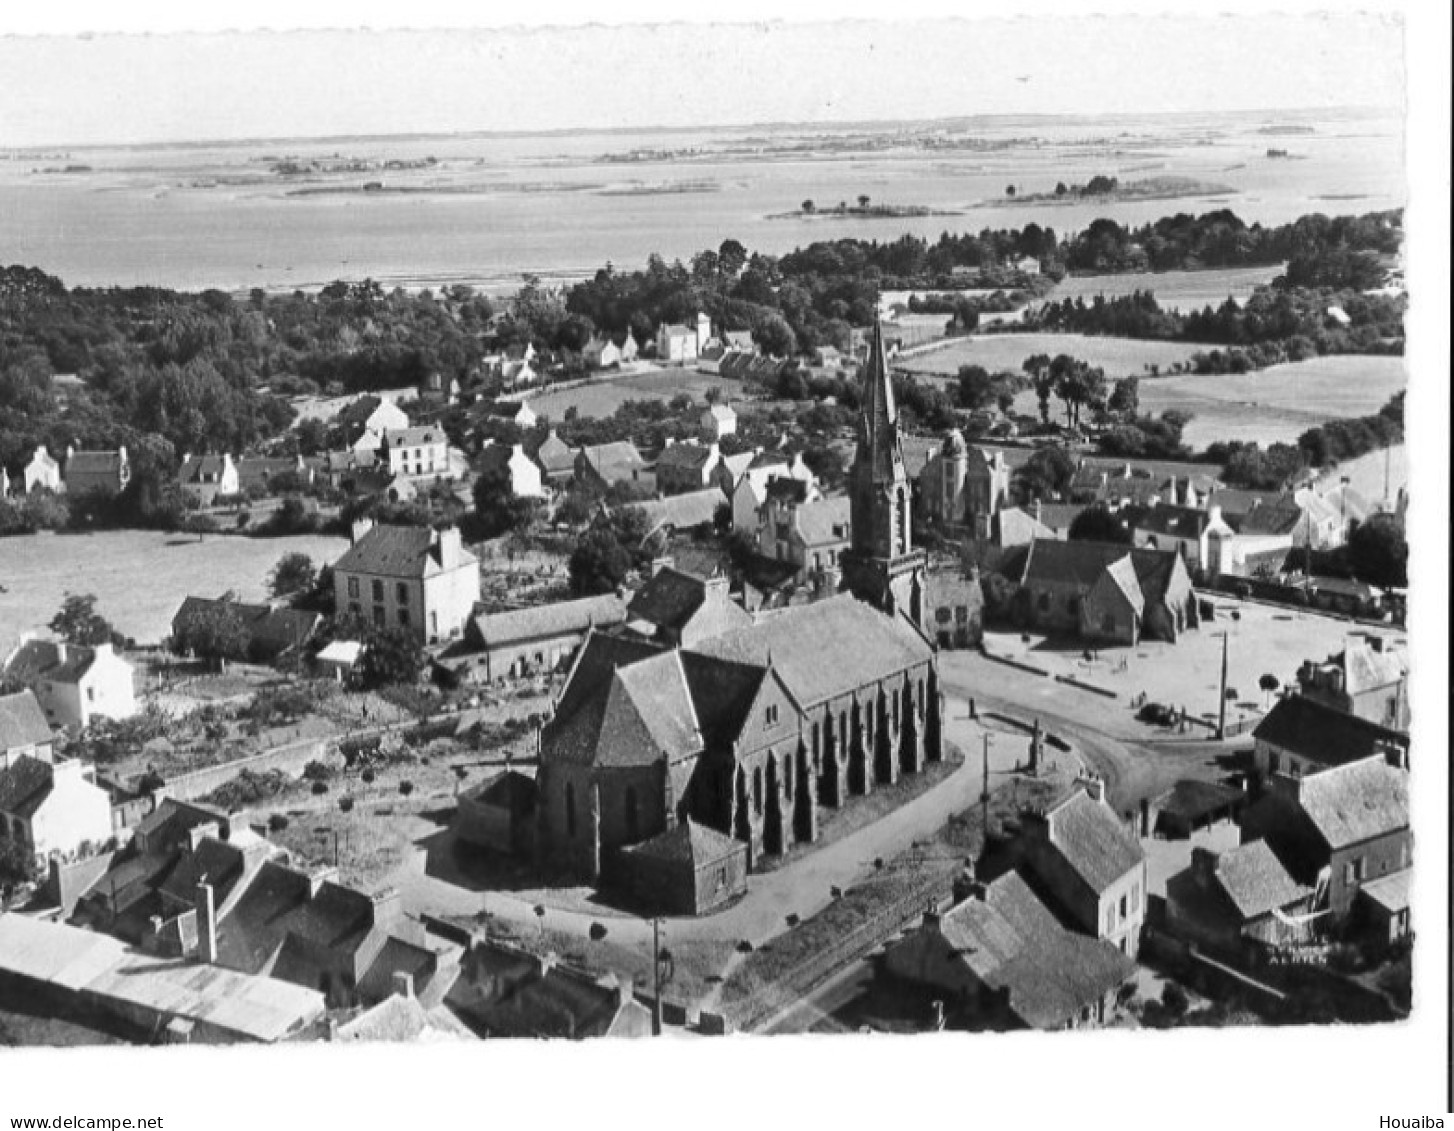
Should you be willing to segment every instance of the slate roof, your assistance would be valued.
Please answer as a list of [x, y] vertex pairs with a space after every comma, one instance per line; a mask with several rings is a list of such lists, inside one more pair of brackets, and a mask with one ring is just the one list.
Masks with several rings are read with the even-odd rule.
[[726, 503], [726, 498], [718, 487], [710, 487], [700, 490], [667, 496], [663, 498], [626, 504], [626, 508], [639, 510], [647, 516], [652, 531], [667, 526], [681, 531], [711, 524], [715, 521], [718, 508]]
[[1241, 790], [1215, 783], [1189, 779], [1181, 779], [1176, 782], [1172, 788], [1158, 797], [1155, 802], [1159, 810], [1191, 823], [1215, 813], [1229, 806], [1238, 807], [1247, 799], [1245, 793]]
[[550, 724], [552, 752], [567, 761], [619, 768], [654, 765], [664, 757], [670, 764], [703, 750], [703, 741], [678, 651], [658, 654], [613, 671], [608, 681], [568, 715], [557, 714]]
[[[300, 646], [308, 641], [317, 630], [323, 619], [320, 613], [286, 607], [228, 602], [237, 613], [248, 636], [251, 645], [271, 654], [281, 653]], [[183, 633], [192, 619], [223, 603], [223, 598], [210, 599], [190, 596], [185, 599], [172, 620], [173, 636]]]
[[511, 611], [473, 617], [473, 631], [486, 648], [498, 648], [514, 643], [586, 632], [590, 627], [603, 628], [621, 624], [626, 620], [626, 603], [615, 594], [606, 594]]
[[628, 441], [618, 441], [601, 445], [585, 446], [579, 450], [588, 465], [604, 480], [610, 481], [614, 478], [631, 478], [634, 472], [644, 469], [646, 464], [637, 448]]
[[1391, 766], [1383, 758], [1375, 757], [1333, 768], [1301, 779], [1300, 807], [1332, 850], [1409, 828], [1408, 772]]
[[1038, 517], [1035, 511], [1029, 512], [1041, 525], [1057, 533], [1068, 530], [1073, 523], [1088, 507], [1082, 504], [1042, 503], [1038, 509]]
[[536, 453], [536, 458], [548, 475], [558, 475], [572, 472], [575, 464], [576, 452], [552, 431], [541, 444]]
[[26, 689], [15, 693], [0, 696], [0, 752], [35, 745], [46, 745], [52, 742], [52, 732], [42, 709], [32, 690]]
[[1410, 887], [1412, 876], [1412, 870], [1406, 868], [1396, 872], [1364, 883], [1360, 889], [1363, 895], [1391, 913], [1409, 909], [1410, 903]]
[[657, 460], [658, 469], [663, 467], [676, 468], [688, 471], [698, 471], [705, 467], [709, 461], [719, 454], [711, 446], [689, 441], [667, 445], [661, 452]]
[[1098, 895], [1145, 861], [1145, 854], [1141, 845], [1126, 829], [1107, 805], [1079, 790], [1046, 814], [1051, 842], [1074, 871]]
[[426, 1009], [417, 998], [394, 995], [339, 1027], [332, 1039], [341, 1042], [398, 1042], [431, 1043], [475, 1039], [473, 1033], [445, 1008]]
[[1128, 555], [1108, 566], [1103, 576], [1122, 593], [1138, 617], [1144, 613], [1145, 605], [1145, 596], [1138, 579], [1132, 558]]
[[805, 545], [809, 547], [848, 541], [850, 534], [851, 500], [845, 496], [822, 499], [804, 504], [796, 508], [798, 528]]
[[53, 781], [53, 770], [50, 764], [28, 755], [21, 755], [8, 769], [0, 769], [0, 811], [29, 820], [41, 806], [50, 794]]
[[1294, 504], [1279, 502], [1271, 505], [1258, 505], [1242, 516], [1237, 532], [1244, 535], [1260, 535], [1279, 536], [1293, 534], [1303, 520], [1303, 510]]
[[994, 990], [1008, 991], [1009, 1008], [1029, 1026], [1039, 1029], [1057, 1029], [1135, 975], [1135, 964], [1110, 943], [1066, 930], [1016, 872], [1010, 872], [986, 886], [983, 900], [972, 896], [943, 915], [938, 929], [958, 960], [970, 968], [979, 980]]
[[525, 815], [535, 811], [538, 795], [535, 780], [514, 770], [505, 770], [490, 777], [463, 792], [461, 796], [477, 803], [507, 810], [510, 814]]
[[1345, 713], [1308, 697], [1295, 694], [1280, 698], [1253, 731], [1253, 738], [1323, 765], [1338, 766], [1377, 754], [1390, 745], [1408, 749], [1408, 736], [1357, 716]]
[[367, 531], [334, 565], [335, 572], [352, 572], [398, 578], [409, 578], [429, 576], [438, 570], [476, 561], [473, 555], [461, 547], [459, 562], [443, 563], [435, 531], [425, 527], [380, 524]]
[[668, 564], [656, 571], [634, 595], [627, 609], [628, 619], [643, 620], [669, 631], [678, 631], [688, 624], [707, 599], [707, 579], [689, 573]]
[[742, 842], [689, 818], [674, 827], [626, 850], [632, 855], [698, 868], [712, 865], [744, 851], [746, 847]]
[[343, 408], [338, 415], [338, 421], [345, 426], [360, 426], [366, 423], [369, 417], [385, 402], [377, 396], [369, 395], [359, 398]]
[[933, 649], [905, 619], [885, 615], [846, 594], [802, 606], [791, 607], [763, 618], [759, 623], [699, 642], [691, 650], [704, 655], [762, 667], [772, 666], [800, 707], [809, 708], [825, 700], [854, 691], [914, 665], [932, 661]]
[[660, 645], [628, 636], [607, 635], [597, 632], [589, 632], [577, 655], [560, 698], [555, 705], [553, 718], [562, 719], [571, 715], [612, 675], [616, 668], [659, 654], [664, 650]]
[[1209, 526], [1211, 519], [1208, 512], [1195, 508], [1159, 503], [1137, 521], [1135, 529], [1154, 535], [1163, 535], [1180, 539], [1193, 540], [1199, 539]]
[[493, 945], [473, 948], [460, 975], [445, 996], [445, 1005], [476, 1035], [487, 1038], [552, 1038], [581, 1039], [611, 1035], [628, 1011], [641, 1009], [628, 998], [623, 1005], [616, 987], [595, 980], [581, 972], [553, 964], [542, 975], [539, 958]]
[[1297, 883], [1284, 867], [1265, 840], [1258, 839], [1225, 851], [1218, 855], [1215, 872], [1216, 882], [1245, 920], [1253, 919], [1313, 894], [1312, 889]]
[[382, 433], [382, 444], [389, 447], [413, 447], [434, 444], [443, 444], [447, 442], [447, 436], [442, 428], [430, 426], [419, 426], [396, 430], [387, 430]]
[[1221, 508], [1224, 519], [1236, 528], [1239, 521], [1256, 509], [1263, 506], [1279, 506], [1285, 498], [1281, 493], [1273, 491], [1258, 491], [1229, 488], [1220, 488], [1210, 493], [1207, 503], [1208, 508], [1215, 506]]
[[73, 451], [66, 460], [65, 469], [66, 477], [76, 473], [99, 475], [103, 474], [114, 475], [119, 473], [123, 463], [121, 451]]
[[183, 461], [178, 474], [179, 481], [185, 483], [202, 483], [216, 481], [223, 474], [226, 464], [225, 457], [220, 455], [190, 455]]
[[1408, 669], [1407, 658], [1403, 651], [1386, 646], [1383, 651], [1376, 650], [1366, 642], [1350, 644], [1340, 653], [1330, 658], [1328, 662], [1343, 667], [1346, 691], [1352, 694], [1396, 683], [1407, 675]]
[[7, 674], [21, 682], [30, 683], [40, 678], [54, 682], [72, 684], [78, 682], [90, 668], [96, 657], [95, 649], [79, 645], [65, 644], [66, 656], [61, 660], [59, 643], [47, 640], [33, 639], [24, 642], [12, 655], [6, 667]]
[[1071, 584], [1089, 588], [1110, 564], [1130, 554], [1130, 547], [1120, 544], [1079, 541], [1072, 542], [1047, 539], [1037, 539], [1031, 543], [1022, 581], [1026, 587], [1037, 583], [1050, 584]]

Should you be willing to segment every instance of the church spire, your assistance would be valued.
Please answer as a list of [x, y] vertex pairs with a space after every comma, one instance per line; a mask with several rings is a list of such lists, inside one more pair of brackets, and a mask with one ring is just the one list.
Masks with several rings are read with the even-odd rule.
[[898, 429], [898, 414], [883, 339], [881, 321], [875, 319], [871, 344], [866, 362], [861, 392], [858, 444], [855, 463], [868, 471], [867, 480], [877, 484], [901, 482], [906, 478]]

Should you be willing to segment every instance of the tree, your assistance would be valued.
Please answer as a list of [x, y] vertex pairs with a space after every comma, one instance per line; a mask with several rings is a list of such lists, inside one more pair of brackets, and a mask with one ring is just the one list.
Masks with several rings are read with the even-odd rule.
[[978, 365], [965, 365], [959, 369], [957, 377], [958, 383], [956, 389], [959, 406], [967, 410], [974, 411], [984, 409], [997, 402], [998, 382], [986, 369]]
[[224, 661], [245, 659], [247, 653], [249, 635], [232, 595], [228, 594], [221, 600], [196, 608], [180, 628], [173, 640], [173, 649], [182, 654], [190, 653], [219, 667]]
[[1407, 586], [1408, 544], [1396, 521], [1391, 515], [1373, 515], [1353, 530], [1347, 541], [1346, 557], [1353, 576], [1372, 585], [1386, 588]]
[[1124, 523], [1103, 504], [1096, 504], [1085, 509], [1071, 523], [1067, 536], [1069, 540], [1132, 545], [1132, 535]]
[[509, 470], [504, 464], [498, 464], [481, 473], [474, 486], [473, 497], [483, 536], [490, 538], [528, 525], [535, 513], [536, 505], [533, 500], [514, 496]]
[[1007, 186], [1005, 191], [1007, 196], [1012, 197], [1016, 196], [1017, 191], [1015, 185], [1011, 184]]
[[860, 194], [857, 198], [858, 205], [860, 209], [867, 209], [871, 202], [871, 197], [866, 194]]
[[7, 838], [0, 841], [0, 884], [7, 886], [36, 882], [40, 876], [40, 870], [35, 854], [16, 838]]
[[1057, 183], [1054, 191], [1057, 197], [1063, 197], [1069, 192], [1068, 187], [1065, 182], [1061, 181]]
[[305, 592], [313, 588], [317, 579], [317, 573], [311, 558], [302, 552], [290, 552], [279, 559], [270, 576], [270, 591], [274, 597], [286, 597]]
[[96, 597], [90, 594], [78, 595], [67, 593], [60, 609], [49, 623], [50, 630], [68, 643], [83, 646], [92, 646], [112, 642], [116, 635], [113, 626], [95, 611]]
[[1026, 358], [1022, 365], [1022, 369], [1029, 377], [1037, 397], [1042, 423], [1049, 424], [1049, 401], [1055, 387], [1055, 378], [1051, 372], [1051, 358], [1046, 354], [1041, 353]]
[[1128, 419], [1134, 419], [1139, 411], [1139, 377], [1129, 376], [1115, 382], [1107, 404], [1108, 410], [1113, 414]]
[[568, 567], [571, 591], [579, 595], [590, 595], [612, 592], [623, 583], [632, 566], [631, 554], [609, 529], [598, 527], [586, 532], [570, 556]]
[[811, 199], [805, 199], [801, 204], [801, 210], [806, 214], [813, 214], [816, 210], [815, 202]]
[[1020, 469], [1015, 478], [1022, 496], [1034, 499], [1043, 499], [1061, 496], [1068, 490], [1075, 468], [1075, 462], [1066, 450], [1057, 446], [1038, 448]]
[[1260, 677], [1258, 683], [1259, 687], [1264, 693], [1264, 703], [1266, 704], [1268, 698], [1280, 688], [1281, 684], [1277, 677], [1267, 672]]
[[422, 647], [410, 631], [402, 627], [384, 628], [370, 625], [362, 635], [364, 646], [356, 671], [358, 680], [364, 688], [373, 688], [389, 685], [410, 685], [418, 680], [425, 664], [425, 655]]
[[726, 276], [735, 277], [741, 272], [748, 259], [748, 252], [744, 245], [735, 239], [727, 238], [720, 246], [717, 253], [721, 272]]

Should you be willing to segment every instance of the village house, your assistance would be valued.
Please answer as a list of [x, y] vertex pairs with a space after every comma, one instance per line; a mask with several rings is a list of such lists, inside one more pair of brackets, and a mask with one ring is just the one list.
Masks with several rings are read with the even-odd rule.
[[551, 428], [535, 453], [536, 461], [544, 471], [545, 483], [557, 488], [567, 485], [575, 474], [577, 452], [560, 439], [555, 429]]
[[111, 839], [113, 826], [109, 793], [94, 783], [94, 769], [75, 759], [47, 760], [31, 755], [21, 755], [0, 767], [0, 842], [11, 841], [39, 860], [55, 854], [67, 859], [100, 848]]
[[634, 445], [627, 440], [592, 446], [584, 446], [575, 454], [574, 473], [577, 482], [594, 485], [603, 489], [617, 482], [654, 483], [645, 461]]
[[482, 416], [493, 420], [511, 422], [521, 429], [527, 431], [533, 428], [537, 422], [538, 416], [525, 399], [518, 401], [497, 400], [490, 403], [481, 410], [477, 409], [471, 410], [478, 420]]
[[1281, 773], [1298, 777], [1379, 755], [1407, 766], [1409, 747], [1408, 734], [1349, 713], [1318, 698], [1291, 693], [1279, 699], [1252, 732], [1254, 771], [1257, 780], [1264, 782]]
[[663, 324], [658, 330], [656, 341], [656, 359], [667, 363], [684, 364], [695, 362], [712, 337], [710, 318], [704, 313], [698, 312], [693, 326], [677, 324]]
[[702, 430], [709, 440], [715, 442], [737, 433], [738, 417], [737, 412], [728, 405], [720, 404], [711, 404], [704, 410], [699, 419]]
[[178, 473], [178, 481], [184, 495], [201, 506], [209, 506], [219, 497], [235, 497], [241, 493], [239, 470], [229, 453], [218, 455], [184, 455]]
[[378, 627], [403, 628], [422, 643], [433, 644], [460, 636], [480, 597], [479, 560], [464, 548], [458, 528], [439, 530], [408, 526], [378, 525], [365, 521], [354, 525], [352, 546], [333, 566], [335, 607], [340, 613], [365, 617]]
[[932, 569], [927, 573], [926, 602], [928, 612], [926, 629], [939, 648], [965, 648], [977, 646], [983, 638], [983, 594], [977, 570], [968, 572], [958, 568]]
[[799, 480], [782, 477], [768, 482], [765, 501], [760, 511], [758, 526], [758, 551], [761, 555], [794, 566], [796, 580], [801, 582], [840, 570], [842, 554], [851, 546], [853, 533], [851, 524], [852, 504], [848, 497], [810, 499], [808, 485]]
[[531, 386], [539, 382], [540, 378], [540, 373], [531, 360], [522, 358], [506, 361], [501, 372], [501, 379], [504, 387], [511, 390]]
[[669, 558], [653, 562], [651, 576], [632, 598], [626, 610], [626, 620], [635, 632], [671, 647], [690, 647], [705, 639], [752, 624], [752, 618], [729, 596], [729, 579], [723, 575], [702, 577], [676, 567]]
[[526, 454], [522, 444], [507, 445], [487, 442], [481, 450], [476, 462], [480, 476], [502, 474], [508, 483], [511, 496], [518, 498], [543, 498], [546, 494], [540, 466]]
[[131, 470], [128, 456], [124, 446], [114, 450], [83, 451], [71, 447], [67, 448], [62, 475], [67, 493], [78, 496], [97, 494], [113, 496], [121, 493], [130, 480]]
[[23, 755], [45, 762], [53, 761], [54, 741], [52, 729], [35, 694], [29, 688], [9, 694], [0, 694], [0, 769], [7, 768]]
[[1166, 923], [1169, 931], [1187, 942], [1244, 965], [1254, 965], [1272, 949], [1311, 942], [1312, 924], [1309, 918], [1315, 890], [1294, 880], [1265, 841], [1255, 840], [1218, 853], [1203, 847], [1193, 847], [1190, 867], [1168, 878], [1166, 896]]
[[1241, 838], [1244, 843], [1264, 838], [1296, 881], [1315, 888], [1314, 910], [1328, 910], [1333, 930], [1348, 923], [1361, 887], [1410, 868], [1412, 845], [1408, 798], [1409, 772], [1378, 755], [1308, 775], [1274, 774], [1267, 792], [1243, 814]]
[[714, 485], [717, 471], [722, 458], [718, 443], [703, 444], [693, 441], [677, 442], [669, 438], [656, 463], [656, 482], [659, 492], [667, 495], [702, 490]]
[[439, 371], [433, 371], [421, 379], [417, 391], [417, 399], [422, 404], [437, 407], [459, 404], [461, 388], [458, 380], [453, 378], [446, 379]]
[[1021, 830], [1010, 847], [1007, 860], [1024, 869], [1032, 883], [1045, 894], [1046, 900], [1069, 924], [1095, 938], [1105, 939], [1131, 959], [1138, 954], [1148, 898], [1146, 855], [1140, 843], [1106, 801], [1103, 781], [1093, 780], [1044, 813], [1026, 812], [1021, 817]]
[[689, 818], [649, 839], [622, 850], [628, 862], [623, 871], [632, 890], [630, 894], [643, 905], [652, 906], [664, 914], [694, 916], [712, 913], [747, 892], [748, 845]]
[[728, 504], [718, 487], [713, 486], [706, 489], [625, 504], [625, 508], [639, 511], [646, 516], [648, 524], [645, 537], [649, 537], [660, 529], [672, 535], [700, 529], [712, 529], [716, 524], [719, 509]]
[[305, 489], [313, 484], [322, 461], [317, 457], [296, 456], [290, 457], [241, 456], [234, 461], [237, 472], [239, 492], [249, 495], [255, 493], [264, 495], [281, 493], [284, 489], [293, 490]]
[[26, 639], [6, 661], [5, 675], [33, 690], [51, 726], [82, 730], [100, 716], [119, 721], [133, 716], [137, 711], [133, 667], [118, 655], [110, 642], [90, 647], [38, 639]]
[[436, 1044], [476, 1039], [473, 1033], [442, 1004], [427, 1008], [416, 996], [411, 976], [406, 973], [395, 974], [394, 992], [391, 996], [340, 1024], [330, 1022], [326, 1040], [338, 1043]]
[[582, 359], [588, 369], [598, 370], [619, 367], [623, 359], [621, 349], [609, 336], [597, 335], [590, 340], [582, 351]]
[[245, 639], [245, 653], [254, 662], [271, 663], [284, 656], [297, 654], [316, 634], [324, 619], [320, 613], [279, 604], [259, 604], [238, 602], [226, 596], [213, 599], [187, 596], [171, 621], [171, 641], [174, 649], [184, 649], [196, 623], [210, 617], [222, 609], [228, 609], [236, 616]]
[[23, 492], [29, 494], [37, 490], [58, 493], [64, 489], [60, 463], [51, 456], [45, 446], [41, 445], [36, 448], [30, 460], [22, 471]]
[[1218, 555], [1213, 552], [1215, 542], [1232, 537], [1234, 531], [1222, 518], [1220, 510], [1214, 507], [1208, 511], [1160, 502], [1138, 518], [1132, 531], [1134, 543], [1138, 547], [1176, 551], [1181, 555], [1189, 570], [1205, 569], [1217, 573], [1219, 566]]
[[947, 1018], [955, 1028], [986, 1030], [1095, 1028], [1111, 1019], [1119, 990], [1134, 978], [1137, 967], [1129, 957], [1110, 943], [1066, 929], [1019, 874], [1010, 872], [987, 884], [976, 884], [969, 897], [942, 914], [928, 913], [921, 926], [887, 949], [882, 961], [884, 972], [894, 979], [944, 995]]
[[366, 395], [358, 398], [341, 410], [336, 419], [343, 431], [347, 442], [353, 444], [365, 436], [377, 437], [388, 431], [399, 431], [409, 428], [411, 423], [409, 416], [394, 402], [376, 395]]
[[473, 681], [493, 682], [557, 670], [571, 659], [590, 630], [612, 630], [626, 621], [626, 603], [619, 595], [605, 594], [516, 610], [471, 616], [464, 632], [465, 644], [476, 652], [466, 658], [466, 677]]
[[441, 427], [415, 427], [394, 431], [386, 431], [381, 434], [378, 450], [380, 462], [390, 475], [415, 479], [447, 477], [453, 475], [448, 453], [448, 437]]
[[1385, 637], [1376, 633], [1349, 635], [1343, 650], [1320, 662], [1309, 660], [1302, 664], [1297, 673], [1298, 689], [1305, 698], [1386, 728], [1407, 733], [1410, 724], [1407, 656], [1403, 650], [1393, 647]]
[[1021, 578], [1017, 604], [1025, 623], [1039, 631], [1077, 633], [1088, 640], [1133, 646], [1143, 638], [1175, 641], [1184, 630], [1198, 625], [1198, 614], [1189, 576], [1181, 556], [1173, 550], [1134, 549], [1114, 543], [1064, 542], [1042, 539], [1030, 543]]
[[790, 459], [780, 451], [771, 451], [755, 455], [730, 489], [734, 530], [756, 537], [759, 532], [762, 508], [767, 500], [767, 485], [775, 479], [790, 478], [805, 484], [805, 501], [815, 501], [822, 497], [816, 478], [803, 461], [800, 452]]

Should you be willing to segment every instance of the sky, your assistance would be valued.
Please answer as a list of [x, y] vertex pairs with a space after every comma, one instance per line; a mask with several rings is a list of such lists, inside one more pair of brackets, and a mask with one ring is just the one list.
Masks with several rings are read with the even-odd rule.
[[[1349, 106], [1399, 107], [1404, 94], [1403, 25], [1394, 14], [1323, 14], [1199, 16], [1120, 15], [708, 25], [679, 23], [619, 27], [485, 28], [470, 30], [305, 30], [191, 34], [12, 36], [0, 39], [0, 147], [333, 135], [718, 125], [775, 121], [841, 121], [1016, 113], [1097, 113]], [[11, 16], [0, 16], [0, 30], [28, 30]]]

